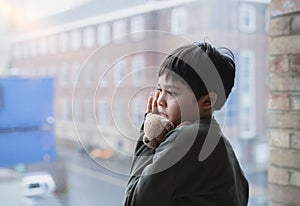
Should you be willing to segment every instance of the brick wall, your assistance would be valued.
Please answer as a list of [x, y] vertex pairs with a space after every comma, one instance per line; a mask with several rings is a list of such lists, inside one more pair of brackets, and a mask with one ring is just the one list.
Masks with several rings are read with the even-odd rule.
[[300, 205], [300, 0], [272, 0], [270, 4], [270, 13], [271, 17], [270, 26], [270, 81], [269, 90], [270, 88], [269, 101], [270, 149], [269, 182], [270, 199], [269, 206], [293, 206]]

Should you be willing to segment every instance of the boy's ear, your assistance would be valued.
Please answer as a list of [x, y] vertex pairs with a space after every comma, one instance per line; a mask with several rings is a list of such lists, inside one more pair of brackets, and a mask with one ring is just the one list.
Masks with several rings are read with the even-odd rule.
[[199, 103], [201, 103], [204, 110], [211, 110], [215, 104], [217, 100], [217, 94], [214, 92], [210, 92], [210, 93], [204, 96], [200, 99], [201, 102]]

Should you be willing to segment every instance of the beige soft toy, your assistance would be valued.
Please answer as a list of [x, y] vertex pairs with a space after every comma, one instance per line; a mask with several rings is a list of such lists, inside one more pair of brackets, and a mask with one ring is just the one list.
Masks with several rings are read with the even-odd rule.
[[158, 114], [148, 113], [145, 120], [144, 125], [144, 130], [145, 134], [143, 138], [143, 140], [144, 144], [150, 148], [154, 149], [158, 147], [161, 142], [164, 138], [167, 133], [173, 129], [174, 129], [174, 124], [166, 118], [159, 115]]

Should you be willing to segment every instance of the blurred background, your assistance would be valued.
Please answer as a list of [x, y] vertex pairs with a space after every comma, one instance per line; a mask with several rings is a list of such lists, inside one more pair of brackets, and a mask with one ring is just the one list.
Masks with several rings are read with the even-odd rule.
[[234, 52], [237, 69], [237, 76], [234, 89], [224, 108], [216, 114], [225, 134], [233, 145], [239, 159], [250, 183], [250, 206], [264, 206], [268, 204], [267, 173], [269, 156], [267, 111], [269, 46], [268, 41], [269, 19], [269, 0], [117, 0], [113, 1], [105, 0], [0, 0], [0, 76], [0, 205], [38, 205], [87, 206], [102, 205], [109, 206], [122, 205], [134, 144], [143, 118], [147, 98], [156, 83], [157, 69], [166, 55], [175, 48], [186, 43], [205, 40], [217, 46], [226, 46]]

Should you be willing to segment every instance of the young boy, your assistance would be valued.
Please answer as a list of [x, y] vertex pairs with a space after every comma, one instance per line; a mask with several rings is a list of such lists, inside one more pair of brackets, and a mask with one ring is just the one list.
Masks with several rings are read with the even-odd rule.
[[248, 183], [240, 167], [231, 145], [222, 133], [221, 129], [213, 116], [213, 111], [221, 109], [231, 91], [234, 84], [235, 72], [235, 66], [232, 52], [225, 48], [216, 48], [205, 42], [183, 46], [173, 51], [164, 61], [160, 70], [156, 94], [148, 99], [147, 113], [159, 114], [172, 122], [175, 128], [167, 133], [156, 149], [150, 148], [143, 143], [144, 129], [142, 125], [139, 140], [136, 145], [135, 154], [131, 169], [131, 174], [126, 191], [124, 206], [246, 206], [248, 202], [248, 196], [249, 192]]

